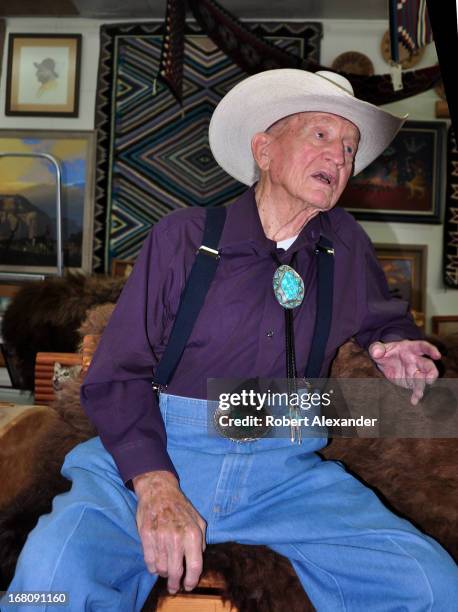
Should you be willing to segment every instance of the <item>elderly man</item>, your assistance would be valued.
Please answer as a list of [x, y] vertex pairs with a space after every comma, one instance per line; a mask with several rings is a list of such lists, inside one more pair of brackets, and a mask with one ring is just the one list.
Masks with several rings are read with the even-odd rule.
[[[199, 578], [206, 543], [229, 541], [267, 545], [289, 558], [313, 604], [320, 611], [453, 610], [458, 600], [458, 572], [451, 558], [436, 542], [388, 511], [373, 493], [345, 471], [339, 462], [324, 461], [314, 452], [326, 445], [326, 437], [305, 437], [300, 445], [283, 436], [241, 441], [209, 435], [207, 427], [207, 378], [284, 377], [310, 370], [325, 376], [340, 344], [355, 336], [388, 379], [411, 388], [413, 405], [420, 401], [425, 385], [436, 380], [438, 351], [422, 339], [402, 301], [391, 299], [368, 237], [350, 215], [335, 206], [352, 173], [357, 173], [381, 154], [404, 121], [354, 97], [349, 82], [334, 73], [275, 69], [250, 77], [233, 88], [217, 106], [210, 127], [210, 146], [220, 166], [251, 188], [228, 208], [225, 223], [216, 244], [209, 244], [204, 208], [184, 208], [154, 225], [109, 323], [82, 388], [82, 404], [101, 435], [68, 454], [62, 473], [74, 482], [70, 493], [56, 498], [52, 514], [42, 518], [25, 546], [10, 590], [69, 591], [71, 610], [139, 610], [158, 574], [167, 577], [169, 592], [193, 589]], [[199, 250], [202, 258], [218, 262], [208, 291], [201, 293], [185, 346], [178, 351], [157, 399], [152, 387], [177, 340], [180, 302], [192, 302], [199, 291], [199, 279], [184, 289]], [[321, 254], [333, 261], [334, 277], [330, 294], [320, 293], [328, 274], [317, 274]], [[286, 298], [272, 280], [283, 265], [290, 279]], [[317, 332], [325, 309], [330, 313], [325, 339]], [[314, 348], [321, 343], [321, 356]]]

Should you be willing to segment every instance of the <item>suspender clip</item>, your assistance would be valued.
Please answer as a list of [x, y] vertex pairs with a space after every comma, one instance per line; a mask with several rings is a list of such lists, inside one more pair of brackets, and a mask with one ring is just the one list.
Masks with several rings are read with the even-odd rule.
[[315, 250], [315, 252], [317, 255], [320, 251], [329, 255], [334, 255], [335, 253], [334, 248], [322, 246], [322, 245], [317, 244]]
[[162, 385], [153, 381], [152, 383], [152, 387], [154, 391], [155, 391], [159, 394], [165, 390], [167, 389], [167, 385]]
[[218, 250], [203, 245], [201, 246], [200, 246], [196, 253], [196, 254], [200, 254], [200, 253], [208, 255], [218, 260], [220, 259], [220, 255]]

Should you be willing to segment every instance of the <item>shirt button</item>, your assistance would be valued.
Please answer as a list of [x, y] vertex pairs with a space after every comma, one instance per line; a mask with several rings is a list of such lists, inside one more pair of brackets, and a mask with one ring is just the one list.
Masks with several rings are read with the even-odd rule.
[[274, 333], [274, 331], [273, 330], [269, 330], [266, 332], [266, 336], [270, 338], [273, 337]]

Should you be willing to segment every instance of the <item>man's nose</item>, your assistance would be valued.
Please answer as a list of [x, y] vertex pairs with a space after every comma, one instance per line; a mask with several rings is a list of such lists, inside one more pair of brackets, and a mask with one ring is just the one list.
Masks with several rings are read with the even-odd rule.
[[336, 165], [343, 165], [345, 162], [345, 152], [344, 143], [335, 139], [334, 141], [330, 142], [327, 148], [326, 154], [328, 159], [332, 160]]

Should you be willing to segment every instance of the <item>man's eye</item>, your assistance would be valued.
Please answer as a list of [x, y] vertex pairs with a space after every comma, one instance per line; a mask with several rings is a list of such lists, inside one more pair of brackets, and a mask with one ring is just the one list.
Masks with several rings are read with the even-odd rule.
[[346, 146], [346, 152], [349, 154], [353, 154], [354, 152], [354, 148], [351, 146]]
[[321, 131], [317, 131], [316, 134], [317, 138], [322, 139], [325, 137], [325, 133]]

